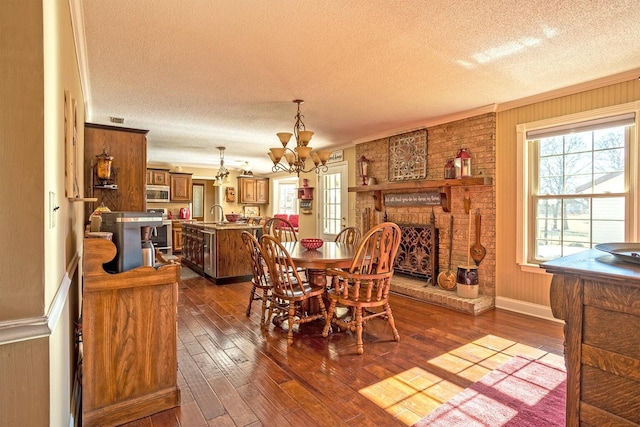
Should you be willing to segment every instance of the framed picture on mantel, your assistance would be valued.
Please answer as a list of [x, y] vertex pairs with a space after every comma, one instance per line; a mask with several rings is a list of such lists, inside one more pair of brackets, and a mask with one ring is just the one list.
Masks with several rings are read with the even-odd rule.
[[423, 179], [427, 177], [427, 129], [421, 130], [390, 137], [389, 140], [389, 169], [388, 178], [390, 182]]

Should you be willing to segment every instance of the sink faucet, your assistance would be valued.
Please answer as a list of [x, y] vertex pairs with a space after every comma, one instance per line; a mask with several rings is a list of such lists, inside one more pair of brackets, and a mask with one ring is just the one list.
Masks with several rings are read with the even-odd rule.
[[[223, 222], [225, 217], [224, 218], [224, 213], [222, 205], [218, 204], [214, 204], [211, 208], [210, 210], [210, 214], [214, 214], [214, 219], [213, 217], [214, 222], [219, 222]], [[214, 212], [216, 207], [220, 212], [220, 220], [218, 221], [216, 221], [216, 218]]]

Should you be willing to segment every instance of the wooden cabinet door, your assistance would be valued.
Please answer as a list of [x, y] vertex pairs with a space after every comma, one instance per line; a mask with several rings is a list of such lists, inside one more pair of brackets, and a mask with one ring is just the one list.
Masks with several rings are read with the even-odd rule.
[[172, 242], [173, 246], [172, 248], [173, 252], [181, 252], [182, 250], [183, 238], [182, 229], [173, 229], [172, 232]]
[[163, 170], [147, 169], [147, 185], [169, 185], [169, 174], [167, 171]]
[[264, 179], [256, 179], [256, 202], [260, 203], [269, 204], [269, 182], [268, 177]]
[[174, 174], [170, 174], [171, 200], [173, 202], [190, 202], [192, 199], [192, 179], [191, 174]]
[[238, 179], [239, 183], [240, 193], [240, 203], [256, 203], [257, 200], [256, 195], [256, 179], [250, 178], [241, 178], [243, 179]]
[[[84, 146], [84, 195], [98, 198], [97, 202], [85, 204], [85, 212], [84, 219], [88, 217], [102, 202], [112, 211], [132, 211], [141, 212], [146, 210], [145, 186], [146, 182], [146, 136], [147, 130], [142, 130], [85, 123]], [[105, 151], [113, 157], [112, 166], [112, 178], [115, 188], [101, 188], [96, 186], [97, 182], [94, 172], [97, 157]]]

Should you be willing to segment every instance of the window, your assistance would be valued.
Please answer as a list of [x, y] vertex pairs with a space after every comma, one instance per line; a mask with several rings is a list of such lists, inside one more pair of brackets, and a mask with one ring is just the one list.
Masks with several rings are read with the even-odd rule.
[[637, 132], [635, 111], [620, 111], [620, 106], [604, 110], [518, 126], [519, 155], [522, 160], [520, 171], [522, 214], [519, 219], [518, 260], [519, 264], [535, 264], [590, 249], [599, 243], [618, 242], [636, 240], [638, 211], [637, 206], [638, 176], [633, 171], [637, 170]]
[[323, 211], [322, 216], [323, 220], [322, 227], [322, 234], [336, 235], [340, 232], [341, 228], [343, 214], [342, 213], [342, 206], [341, 193], [342, 189], [341, 178], [341, 173], [329, 173], [322, 176], [322, 191]]
[[204, 221], [204, 184], [192, 184], [193, 204], [193, 219], [195, 220]]
[[277, 208], [273, 213], [290, 214], [297, 214], [297, 179], [295, 180], [280, 180], [276, 182], [277, 194], [277, 204], [275, 205]]

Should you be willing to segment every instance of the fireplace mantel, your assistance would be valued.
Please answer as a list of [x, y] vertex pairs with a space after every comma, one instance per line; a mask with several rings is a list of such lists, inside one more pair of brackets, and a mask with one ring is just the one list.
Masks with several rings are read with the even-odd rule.
[[491, 177], [479, 177], [477, 178], [470, 178], [439, 180], [431, 180], [409, 181], [393, 182], [374, 185], [366, 185], [362, 186], [348, 187], [348, 192], [373, 192], [373, 196], [375, 200], [375, 206], [376, 211], [381, 211], [383, 202], [383, 193], [390, 193], [402, 191], [415, 192], [427, 189], [438, 189], [440, 194], [441, 204], [444, 212], [450, 212], [451, 208], [451, 186], [463, 187], [487, 185], [492, 185], [493, 181]]

